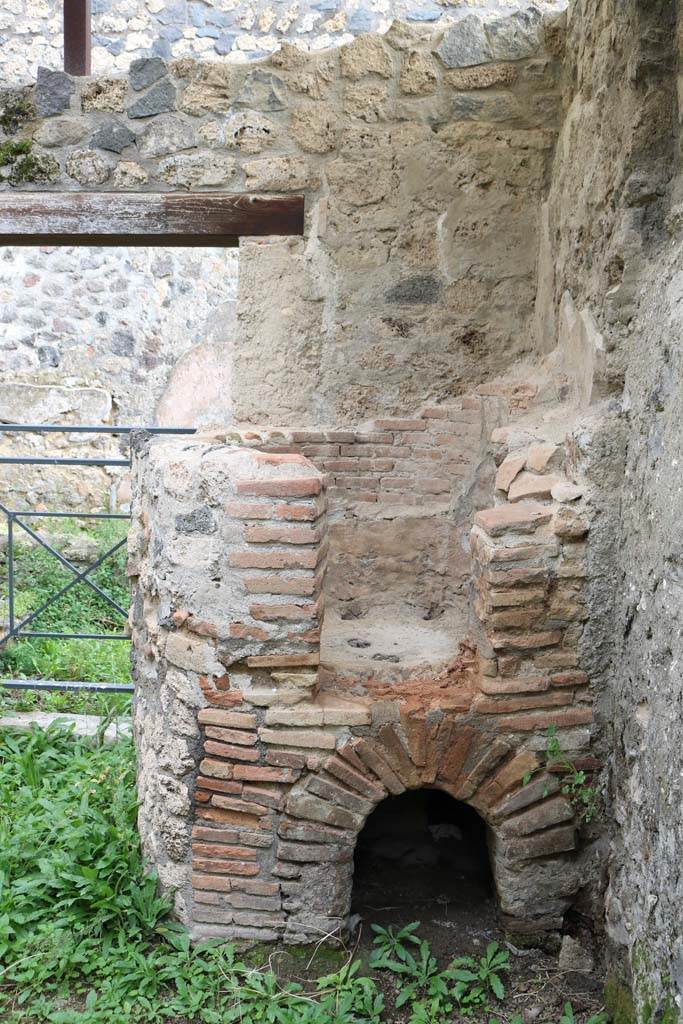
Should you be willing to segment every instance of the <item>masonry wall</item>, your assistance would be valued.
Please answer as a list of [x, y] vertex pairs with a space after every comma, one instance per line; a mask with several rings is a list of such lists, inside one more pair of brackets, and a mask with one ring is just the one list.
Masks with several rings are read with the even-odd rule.
[[[0, 249], [0, 317], [3, 327], [0, 343], [0, 422], [50, 424], [199, 426], [205, 423], [231, 422], [230, 390], [237, 278], [237, 249], [196, 250], [147, 248], [135, 249], [53, 247]], [[3, 489], [12, 491], [14, 507], [25, 505], [128, 506], [130, 485], [121, 470], [4, 467]], [[90, 457], [104, 452], [120, 458], [118, 442], [102, 438], [0, 434], [2, 454], [77, 454]]]
[[680, 793], [681, 619], [680, 548], [673, 525], [683, 511], [678, 475], [681, 444], [680, 377], [680, 183], [678, 161], [676, 11], [674, 3], [576, 3], [569, 9], [564, 105], [567, 111], [557, 150], [547, 211], [546, 256], [551, 271], [541, 278], [537, 311], [542, 337], [560, 340], [559, 360], [571, 366], [579, 356], [598, 369], [599, 381], [593, 395], [577, 387], [577, 402], [603, 401], [576, 438], [576, 456], [594, 485], [588, 592], [591, 614], [583, 650], [584, 663], [599, 682], [597, 714], [609, 766], [608, 793], [615, 824], [608, 865], [606, 920], [613, 976], [611, 996], [624, 984], [634, 992], [637, 1020], [680, 1016], [683, 988], [679, 849], [683, 839]]
[[[481, 14], [482, 4], [440, 4], [430, 0], [394, 0], [390, 3], [360, 2], [353, 0], [292, 0], [288, 3], [258, 0], [237, 5], [221, 0], [208, 4], [195, 0], [174, 0], [168, 4], [149, 0], [97, 0], [92, 6], [93, 46], [93, 66], [96, 74], [126, 70], [131, 61], [142, 56], [159, 56], [167, 59], [188, 56], [242, 62], [259, 58], [276, 50], [284, 40], [297, 40], [303, 49], [323, 49], [344, 43], [362, 32], [385, 32], [395, 17], [415, 23], [446, 23], [474, 10]], [[0, 17], [0, 30], [3, 34], [3, 55], [10, 82], [33, 77], [39, 65], [58, 70], [62, 65], [62, 8], [55, 0], [40, 3], [10, 3]], [[493, 12], [515, 9], [518, 5], [510, 2], [485, 5]], [[544, 1], [538, 6], [551, 11], [556, 5]]]
[[341, 49], [308, 55], [286, 44], [270, 60], [244, 65], [197, 63], [188, 58], [165, 64], [159, 58], [133, 65], [129, 78], [71, 81], [56, 72], [43, 71], [11, 124], [13, 143], [32, 140], [32, 153], [9, 156], [2, 175], [7, 188], [150, 190], [214, 189], [306, 193], [307, 221], [305, 239], [245, 242], [241, 249], [233, 391], [236, 421], [292, 426], [354, 424], [382, 414], [402, 415], [428, 401], [453, 396], [503, 370], [530, 348], [538, 216], [558, 124], [557, 33], [531, 8], [505, 17], [471, 17], [442, 32], [397, 23], [385, 36], [363, 36]]
[[471, 572], [476, 582], [475, 619], [457, 658], [393, 679], [346, 673], [325, 621], [327, 580], [331, 565], [324, 476], [299, 454], [265, 452], [207, 438], [139, 440], [136, 445], [134, 515], [129, 547], [134, 599], [131, 615], [136, 683], [135, 730], [139, 753], [140, 827], [145, 849], [194, 936], [307, 942], [344, 931], [349, 911], [354, 841], [371, 809], [388, 795], [432, 785], [473, 806], [487, 823], [502, 921], [511, 934], [532, 942], [562, 926], [563, 915], [587, 880], [578, 821], [555, 776], [542, 773], [526, 786], [524, 774], [541, 768], [546, 727], [555, 724], [566, 748], [588, 771], [596, 765], [590, 756], [591, 690], [576, 653], [584, 621], [581, 596], [586, 535], [582, 488], [566, 479], [563, 449], [553, 444], [519, 447], [508, 433], [493, 442], [515, 450], [500, 461], [494, 505], [474, 515]]

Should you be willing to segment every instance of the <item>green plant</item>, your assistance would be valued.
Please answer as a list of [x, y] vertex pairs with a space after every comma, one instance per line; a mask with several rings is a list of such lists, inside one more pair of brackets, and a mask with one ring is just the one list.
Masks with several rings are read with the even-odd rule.
[[370, 966], [374, 966], [378, 960], [386, 956], [398, 956], [399, 952], [405, 949], [407, 944], [420, 945], [420, 938], [415, 934], [421, 923], [417, 920], [397, 930], [392, 926], [384, 928], [376, 924], [371, 924], [371, 929], [374, 933], [373, 944], [375, 948], [370, 958]]
[[506, 994], [501, 974], [510, 970], [509, 953], [501, 948], [497, 942], [493, 941], [487, 947], [485, 954], [477, 960], [472, 957], [460, 957], [453, 960], [448, 973], [456, 982], [454, 993], [462, 1012], [470, 1012], [477, 1007], [485, 1006], [490, 995], [501, 1001]]
[[[49, 678], [59, 680], [85, 680], [93, 682], [127, 682], [130, 678], [130, 643], [122, 640], [96, 640], [31, 638], [15, 641], [0, 650], [0, 675], [22, 678]], [[121, 632], [123, 620], [110, 605], [84, 584], [79, 583], [47, 608], [32, 625], [46, 631], [63, 632]], [[19, 536], [15, 552], [15, 612], [21, 618], [36, 609], [73, 577], [43, 548], [31, 541], [27, 542]], [[4, 707], [26, 712], [37, 707], [51, 711], [73, 711], [107, 714], [114, 708], [120, 713], [128, 710], [131, 700], [125, 696], [59, 692], [39, 694], [23, 690], [4, 697]], [[86, 529], [81, 528], [78, 521], [65, 521], [57, 537], [49, 536], [49, 540], [59, 549], [66, 543], [84, 539], [93, 547], [93, 560], [125, 536], [126, 522], [105, 522]], [[91, 574], [93, 581], [125, 609], [129, 601], [124, 549], [120, 549]], [[6, 594], [0, 593], [0, 615], [6, 615]]]
[[[562, 775], [561, 792], [567, 796], [583, 822], [588, 823], [596, 816], [601, 806], [600, 790], [589, 783], [586, 772], [577, 768], [564, 751], [557, 735], [557, 726], [549, 725], [546, 734], [545, 766]], [[522, 784], [527, 785], [536, 773], [542, 769], [538, 768], [524, 776]]]
[[[562, 1013], [560, 1017], [559, 1024], [577, 1024], [573, 1008], [571, 1003], [567, 1001], [564, 1004]], [[608, 1018], [605, 1013], [600, 1012], [591, 1016], [586, 1020], [585, 1024], [607, 1024]]]

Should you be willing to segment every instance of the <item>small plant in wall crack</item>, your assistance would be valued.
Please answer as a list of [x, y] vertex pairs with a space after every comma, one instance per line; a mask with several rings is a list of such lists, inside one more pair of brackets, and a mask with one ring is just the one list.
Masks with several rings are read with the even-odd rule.
[[[600, 790], [589, 783], [587, 773], [575, 765], [562, 748], [555, 725], [549, 725], [546, 735], [545, 767], [562, 775], [561, 792], [567, 796], [582, 821], [587, 824], [592, 821], [601, 808], [601, 797]], [[540, 769], [540, 767], [524, 775], [523, 784], [527, 785]], [[549, 790], [543, 794], [548, 795]]]

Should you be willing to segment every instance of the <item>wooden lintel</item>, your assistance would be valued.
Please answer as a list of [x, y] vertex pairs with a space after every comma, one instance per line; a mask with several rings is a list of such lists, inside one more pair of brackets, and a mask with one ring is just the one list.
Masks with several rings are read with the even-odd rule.
[[302, 235], [304, 224], [304, 199], [302, 195], [280, 196], [269, 195], [205, 193], [90, 193], [0, 192], [0, 245], [67, 244], [121, 246], [181, 245], [192, 246], [235, 246], [243, 236]]

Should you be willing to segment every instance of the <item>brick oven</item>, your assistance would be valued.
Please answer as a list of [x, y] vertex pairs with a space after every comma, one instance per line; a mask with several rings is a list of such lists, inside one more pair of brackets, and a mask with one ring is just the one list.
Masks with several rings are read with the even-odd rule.
[[590, 688], [578, 655], [585, 614], [582, 595], [588, 522], [569, 447], [556, 426], [529, 428], [535, 388], [517, 381], [422, 411], [408, 419], [383, 419], [356, 429], [303, 431], [248, 430], [187, 439], [137, 438], [130, 571], [134, 585], [132, 624], [136, 681], [135, 729], [139, 755], [140, 826], [145, 851], [194, 936], [308, 942], [345, 930], [349, 912], [356, 840], [370, 814], [382, 801], [410, 790], [435, 788], [472, 807], [485, 823], [499, 912], [510, 933], [528, 935], [557, 929], [581, 882], [575, 813], [558, 780], [542, 763], [546, 728], [555, 725], [565, 747], [589, 767]]

